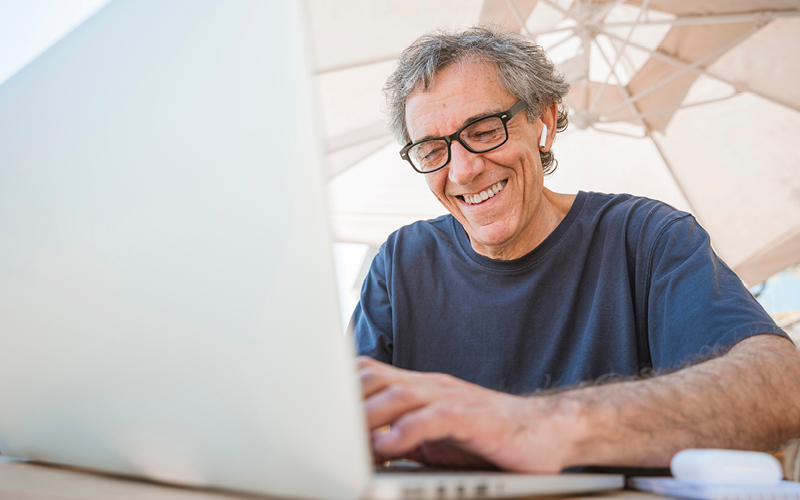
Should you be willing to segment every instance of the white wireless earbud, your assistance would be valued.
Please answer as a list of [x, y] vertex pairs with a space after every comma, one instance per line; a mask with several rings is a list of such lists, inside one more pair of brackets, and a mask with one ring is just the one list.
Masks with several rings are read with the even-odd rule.
[[546, 145], [547, 138], [547, 134], [548, 130], [546, 125], [544, 124], [543, 124], [541, 136], [539, 144], [540, 148], [544, 148]]

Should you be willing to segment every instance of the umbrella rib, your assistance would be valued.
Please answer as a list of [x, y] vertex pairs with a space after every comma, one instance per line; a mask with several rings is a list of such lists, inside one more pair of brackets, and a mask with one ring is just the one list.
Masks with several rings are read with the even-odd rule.
[[625, 137], [637, 139], [641, 139], [648, 138], [647, 134], [643, 135], [639, 135], [631, 134], [613, 130], [610, 130], [598, 127], [596, 125], [592, 125], [593, 129], [605, 134], [610, 134], [617, 135]]
[[550, 0], [539, 0], [547, 4], [553, 8], [558, 11], [566, 18], [572, 18], [572, 15], [566, 10], [559, 5], [555, 3]]
[[743, 93], [751, 94], [768, 101], [779, 105], [795, 111], [800, 113], [800, 106], [790, 102], [784, 101], [773, 96], [770, 96], [760, 92], [756, 91], [745, 86], [740, 86], [740, 92]]
[[[800, 16], [800, 11], [792, 10], [788, 11], [760, 11], [744, 14], [731, 14], [679, 17], [672, 19], [662, 19], [645, 21], [639, 24], [648, 26], [657, 25], [686, 26], [720, 24], [728, 24], [752, 22], [760, 22], [766, 18], [770, 19], [786, 17], [795, 17]], [[627, 27], [635, 24], [628, 21], [622, 21], [624, 22], [604, 23], [604, 27], [613, 28]]]
[[584, 76], [585, 80], [584, 93], [585, 93], [584, 102], [589, 102], [590, 94], [590, 82], [589, 78], [591, 66], [591, 39], [588, 37], [581, 37], [582, 57], [584, 64]]
[[[748, 87], [740, 83], [734, 82], [704, 69], [696, 67], [682, 60], [658, 50], [654, 50], [629, 42], [628, 45], [642, 51], [659, 60], [699, 75], [706, 76], [735, 88], [739, 93], [746, 92], [751, 93], [761, 98], [796, 111], [800, 113], [800, 107], [796, 105], [759, 92]], [[604, 33], [608, 38], [619, 43], [622, 39], [608, 33]]]
[[574, 26], [568, 26], [566, 27], [556, 28], [547, 30], [530, 33], [530, 36], [535, 39], [539, 36], [548, 34], [552, 34], [561, 32], [565, 31], [574, 30]]
[[[618, 83], [617, 86], [624, 100], [624, 104], [629, 106], [635, 117], [643, 128], [645, 136], [650, 139], [663, 161], [674, 181], [678, 189], [681, 193], [691, 212], [700, 220], [699, 213], [689, 198], [685, 189], [678, 177], [677, 177], [673, 168], [662, 149], [653, 136], [649, 127], [643, 119], [635, 103], [631, 98], [626, 88]], [[598, 44], [598, 48], [603, 58], [607, 60], [605, 53]], [[611, 131], [604, 131], [593, 126], [593, 128], [607, 133]], [[619, 79], [615, 73], [615, 78]]]
[[[617, 82], [616, 86], [623, 98], [623, 103], [629, 107], [633, 115], [644, 129], [646, 133], [649, 132], [649, 128], [642, 118], [640, 112], [632, 100], [630, 95], [626, 88], [620, 84], [620, 80], [613, 66], [611, 70]], [[596, 42], [599, 52], [608, 65], [609, 63], [608, 58], [601, 46]]]
[[[616, 1], [607, 4], [597, 13], [595, 14], [589, 22], [590, 24], [594, 24], [598, 23], [612, 10], [619, 5], [626, 2], [628, 0], [614, 0]], [[646, 7], [642, 7], [643, 10]]]
[[366, 142], [387, 136], [389, 131], [383, 123], [378, 122], [361, 128], [326, 140], [325, 143], [325, 153], [328, 154]]
[[357, 158], [345, 165], [340, 168], [335, 172], [328, 172], [328, 175], [325, 182], [330, 182], [340, 175], [347, 171], [366, 158], [371, 155], [382, 149], [393, 142], [390, 140], [386, 141], [381, 141], [379, 144], [360, 155]]
[[511, 12], [516, 21], [520, 26], [520, 32], [530, 39], [533, 39], [531, 33], [527, 30], [525, 22], [522, 17], [513, 1], [514, 0], [504, 0], [507, 6]]
[[[664, 114], [672, 113], [678, 110], [683, 109], [710, 104], [722, 101], [728, 100], [739, 95], [739, 93], [735, 93], [726, 96], [702, 101], [683, 105], [674, 106], [670, 106], [644, 112], [637, 113], [636, 117], [643, 118]], [[628, 118], [619, 118], [617, 119], [609, 119], [597, 120], [601, 123], [614, 123], [628, 120]]]
[[652, 134], [649, 129], [646, 128], [646, 133], [649, 138], [650, 139], [671, 175], [677, 187], [681, 193], [690, 210], [690, 212], [694, 214], [696, 219], [701, 220], [703, 219], [689, 197], [682, 183], [677, 176], [673, 167], [658, 142]]
[[560, 40], [554, 44], [546, 47], [546, 50], [551, 50], [559, 46], [565, 42], [573, 38], [575, 35], [573, 32], [566, 37]]
[[[769, 249], [795, 237], [800, 234], [800, 224], [795, 224], [782, 234], [765, 243], [757, 250], [750, 255], [744, 260], [738, 263], [735, 267], [738, 269], [747, 265], [754, 261], [756, 261], [768, 252]], [[790, 266], [799, 263], [800, 261], [798, 261], [793, 264], [789, 264]]]
[[[628, 42], [627, 45], [637, 49], [646, 53], [652, 57], [661, 61], [672, 65], [678, 68], [693, 72], [694, 73], [709, 76], [725, 83], [731, 83], [713, 74], [701, 68], [696, 67], [696, 63], [689, 63], [668, 54], [657, 49], [650, 49], [641, 45], [632, 42]], [[605, 32], [603, 34], [611, 40], [618, 43], [624, 43], [621, 37]]]
[[[741, 35], [733, 39], [690, 64], [688, 64], [684, 67], [664, 78], [647, 88], [639, 92], [632, 96], [631, 101], [635, 102], [643, 98], [703, 64], [715, 58], [748, 37], [760, 28], [757, 24]], [[625, 104], [621, 104], [601, 113], [604, 115], [610, 115], [622, 108]], [[603, 33], [611, 39], [620, 40], [619, 37], [610, 35], [606, 32]], [[637, 47], [634, 43], [629, 45], [633, 47]]]
[[[619, 77], [614, 70], [614, 77], [617, 81], [617, 88], [625, 104], [630, 108], [631, 112], [644, 130], [645, 135], [637, 138], [642, 139], [650, 135], [650, 128], [642, 118], [642, 114], [631, 99], [631, 95], [623, 85], [619, 83]], [[600, 54], [608, 64], [608, 57], [600, 44], [597, 44], [597, 48], [600, 52]], [[603, 130], [596, 127], [593, 122], [592, 128], [599, 131], [612, 133], [614, 133], [608, 130]]]
[[[596, 95], [587, 112], [590, 116], [594, 112], [600, 101], [600, 99], [608, 84], [612, 75], [612, 73], [619, 83], [619, 79], [615, 71], [627, 44], [628, 43], [642, 16], [647, 10], [650, 0], [644, 0], [636, 19], [636, 20], [629, 31], [625, 40], [619, 48], [615, 48], [615, 56], [614, 63], [610, 66], [608, 74]], [[604, 58], [608, 65], [608, 61], [604, 54]], [[599, 49], [599, 44], [597, 44]]]

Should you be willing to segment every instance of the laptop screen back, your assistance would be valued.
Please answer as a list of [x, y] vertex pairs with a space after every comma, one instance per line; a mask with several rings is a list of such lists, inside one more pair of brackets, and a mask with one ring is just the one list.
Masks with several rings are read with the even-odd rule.
[[14, 456], [107, 470], [168, 481], [293, 496], [353, 498], [364, 488], [369, 474], [369, 460], [350, 347], [342, 339], [326, 220], [319, 149], [304, 42], [303, 15], [294, 3], [256, 0], [116, 0], [0, 87], [0, 409], [0, 452]]

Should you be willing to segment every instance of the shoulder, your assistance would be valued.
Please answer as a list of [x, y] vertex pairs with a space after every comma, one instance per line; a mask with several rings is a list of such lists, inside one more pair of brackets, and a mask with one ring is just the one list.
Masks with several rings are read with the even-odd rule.
[[386, 240], [380, 247], [372, 262], [370, 269], [371, 274], [383, 276], [388, 279], [397, 274], [405, 275], [419, 273], [423, 270], [436, 265], [447, 257], [451, 257], [458, 252], [458, 243], [455, 231], [456, 220], [451, 215], [447, 214], [434, 219], [418, 221], [400, 228], [391, 233]]
[[693, 216], [686, 212], [678, 210], [663, 202], [649, 198], [625, 194], [609, 194], [589, 192], [586, 196], [580, 217], [585, 223], [596, 224], [599, 230], [612, 231], [623, 231], [630, 245], [640, 249], [644, 246], [651, 246], [666, 232], [687, 225], [700, 229]]
[[586, 198], [583, 211], [589, 216], [604, 219], [627, 220], [633, 222], [655, 222], [668, 223], [673, 220], [692, 216], [686, 212], [680, 211], [665, 203], [654, 199], [626, 194], [611, 194], [588, 192]]

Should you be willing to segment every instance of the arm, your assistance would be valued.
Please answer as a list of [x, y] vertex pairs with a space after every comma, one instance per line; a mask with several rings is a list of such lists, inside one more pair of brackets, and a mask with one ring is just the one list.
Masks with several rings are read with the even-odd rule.
[[658, 377], [569, 390], [553, 394], [521, 397], [491, 391], [445, 375], [411, 372], [395, 368], [361, 357], [360, 372], [369, 428], [392, 424], [391, 432], [373, 434], [373, 445], [378, 458], [409, 457], [431, 463], [474, 463], [476, 456], [507, 470], [554, 472], [573, 465], [667, 466], [672, 455], [683, 448], [702, 447], [765, 449], [800, 434], [800, 354], [788, 340], [772, 335], [762, 335], [745, 339], [720, 357]]

